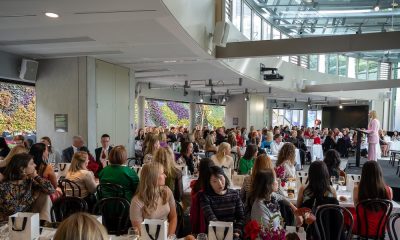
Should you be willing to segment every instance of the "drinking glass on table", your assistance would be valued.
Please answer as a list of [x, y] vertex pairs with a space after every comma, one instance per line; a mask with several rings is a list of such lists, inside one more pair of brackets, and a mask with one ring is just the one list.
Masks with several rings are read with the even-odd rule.
[[196, 239], [199, 240], [207, 240], [207, 234], [204, 233], [200, 233], [198, 234]]
[[346, 185], [345, 184], [345, 177], [344, 176], [340, 176], [338, 181], [338, 185], [339, 184], [342, 186]]
[[138, 228], [134, 227], [130, 227], [128, 230], [127, 239], [132, 240], [138, 240], [140, 235], [139, 236], [139, 232]]

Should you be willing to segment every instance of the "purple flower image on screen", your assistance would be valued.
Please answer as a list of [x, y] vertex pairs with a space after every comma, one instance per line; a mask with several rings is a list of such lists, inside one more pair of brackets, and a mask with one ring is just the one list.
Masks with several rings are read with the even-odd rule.
[[177, 115], [179, 120], [182, 119], [189, 119], [189, 111], [188, 107], [184, 107], [186, 106], [182, 103], [170, 101], [168, 101], [167, 104], [168, 107]]
[[152, 100], [148, 100], [148, 105], [150, 113], [151, 118], [155, 124], [156, 123], [159, 126], [167, 127], [168, 125], [167, 121], [165, 119], [159, 106], [157, 101]]

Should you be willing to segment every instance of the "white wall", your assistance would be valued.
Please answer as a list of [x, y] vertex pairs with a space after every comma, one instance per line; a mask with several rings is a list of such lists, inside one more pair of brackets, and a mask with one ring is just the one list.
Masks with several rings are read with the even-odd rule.
[[261, 129], [265, 127], [266, 127], [266, 116], [267, 116], [265, 103], [265, 99], [263, 95], [250, 95], [250, 99], [248, 102], [248, 127], [250, 126], [254, 126], [256, 130], [257, 129]]
[[130, 84], [129, 69], [105, 62], [104, 61], [96, 60], [96, 95], [97, 113], [96, 138], [97, 146], [100, 146], [100, 138], [102, 134], [106, 133], [110, 135], [111, 139], [111, 143], [118, 145], [122, 144], [128, 147], [130, 128], [130, 110], [129, 112], [130, 104]]
[[214, 29], [215, 21], [215, 1], [213, 0], [189, 1], [187, 0], [162, 0], [166, 7], [175, 18], [182, 27], [193, 40], [206, 52], [212, 52], [212, 45], [210, 45], [210, 40], [209, 33], [213, 33]]
[[[247, 127], [248, 123], [247, 118], [249, 117], [247, 116], [248, 110], [247, 112], [248, 106], [248, 102], [244, 101], [244, 95], [239, 94], [241, 95], [234, 95], [230, 97], [229, 96], [229, 101], [227, 101], [225, 111], [225, 126], [228, 128], [236, 127], [238, 126], [243, 127]], [[233, 118], [238, 118], [238, 125], [233, 125]]]
[[[38, 139], [44, 136], [48, 136], [52, 139], [54, 147], [61, 150], [70, 145], [73, 135], [80, 135], [87, 139], [87, 124], [86, 85], [86, 57], [73, 58], [69, 58], [42, 60], [39, 63], [39, 76], [36, 85], [36, 97], [37, 131]], [[64, 133], [55, 132], [54, 127], [54, 114], [68, 114], [68, 132]]]

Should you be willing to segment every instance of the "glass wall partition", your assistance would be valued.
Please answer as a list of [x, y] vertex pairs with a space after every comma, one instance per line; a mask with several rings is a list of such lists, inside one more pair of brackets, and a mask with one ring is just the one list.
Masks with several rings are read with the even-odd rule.
[[261, 40], [262, 34], [261, 35], [262, 30], [261, 17], [257, 14], [254, 11], [253, 14], [253, 21], [252, 36], [252, 40]]
[[251, 20], [252, 16], [252, 12], [250, 7], [245, 3], [243, 6], [243, 20], [242, 31], [243, 35], [247, 37], [250, 41], [251, 37], [251, 28], [252, 22]]
[[275, 108], [273, 110], [272, 125], [275, 126], [281, 126], [279, 125], [288, 126], [299, 126], [303, 125], [303, 110], [299, 109], [281, 109]]

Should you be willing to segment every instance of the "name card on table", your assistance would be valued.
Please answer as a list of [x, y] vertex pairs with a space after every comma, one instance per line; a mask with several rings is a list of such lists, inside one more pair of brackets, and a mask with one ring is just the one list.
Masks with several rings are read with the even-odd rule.
[[353, 174], [347, 174], [346, 185], [347, 190], [352, 192], [353, 191], [354, 185], [355, 183], [359, 183], [361, 179], [361, 175]]
[[142, 239], [151, 240], [167, 240], [167, 221], [165, 220], [151, 219], [145, 219], [141, 225], [141, 235]]
[[39, 229], [39, 214], [37, 213], [19, 212], [15, 214], [10, 216], [9, 217], [9, 226], [10, 239], [13, 240], [21, 239], [28, 240], [32, 240], [38, 238], [40, 234]]
[[233, 223], [231, 222], [211, 221], [210, 221], [208, 229], [208, 240], [232, 240], [233, 238]]

